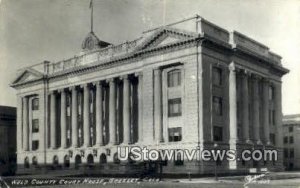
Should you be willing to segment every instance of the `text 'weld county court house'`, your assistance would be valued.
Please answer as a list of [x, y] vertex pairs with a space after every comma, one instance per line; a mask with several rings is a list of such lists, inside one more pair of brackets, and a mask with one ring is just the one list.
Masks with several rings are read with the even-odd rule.
[[[197, 16], [144, 32], [141, 37], [135, 40], [116, 45], [102, 41], [91, 31], [83, 42], [81, 55], [58, 62], [46, 62], [23, 69], [11, 86], [17, 90], [18, 99], [17, 144], [18, 173], [36, 173], [43, 169], [63, 169], [73, 171], [87, 170], [91, 173], [131, 173], [130, 169], [137, 169], [138, 163], [119, 161], [117, 157], [117, 146], [145, 146], [151, 149], [207, 149], [214, 149], [214, 144], [218, 144], [218, 149], [236, 149], [239, 153], [244, 149], [266, 149], [279, 148], [279, 160], [275, 162], [269, 161], [218, 161], [218, 171], [222, 173], [247, 171], [251, 168], [267, 168], [271, 170], [282, 169], [282, 140], [281, 77], [289, 71], [281, 66], [281, 57], [270, 51], [268, 47], [236, 31], [229, 32]], [[163, 162], [163, 173], [182, 173], [203, 174], [213, 172], [215, 161], [188, 161], [181, 158], [177, 161]], [[152, 168], [156, 166], [149, 163], [145, 168]]]

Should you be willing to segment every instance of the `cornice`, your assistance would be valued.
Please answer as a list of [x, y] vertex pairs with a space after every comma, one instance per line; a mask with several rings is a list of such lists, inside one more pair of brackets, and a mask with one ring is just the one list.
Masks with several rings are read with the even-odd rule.
[[278, 71], [283, 75], [289, 72], [289, 70], [285, 68], [278, 64], [279, 63], [275, 61], [270, 58], [263, 56], [251, 50], [245, 48], [239, 45], [236, 45], [234, 49], [233, 47], [233, 54], [237, 56], [242, 55], [258, 60], [259, 62], [264, 64], [265, 65]]
[[[233, 46], [230, 44], [220, 40], [207, 34], [202, 33], [202, 34], [191, 36], [193, 35], [187, 35], [191, 38], [185, 40], [181, 40], [161, 46], [152, 47], [144, 49], [137, 51], [132, 51], [125, 54], [110, 58], [101, 62], [96, 62], [94, 63], [76, 67], [69, 69], [53, 73], [48, 75], [48, 77], [44, 77], [39, 79], [33, 80], [23, 83], [11, 84], [11, 88], [12, 87], [18, 88], [22, 86], [32, 85], [39, 81], [48, 80], [52, 80], [61, 79], [69, 75], [81, 73], [87, 73], [97, 71], [102, 68], [107, 67], [111, 67], [120, 65], [122, 63], [132, 63], [137, 61], [143, 58], [160, 55], [198, 45], [202, 45], [203, 46], [221, 50], [228, 50], [232, 56], [240, 55], [245, 55], [251, 58], [254, 58], [262, 62], [275, 70], [279, 71], [283, 75], [290, 71], [281, 66], [276, 62], [269, 58], [263, 56], [255, 52], [238, 45]], [[165, 28], [156, 32], [173, 32], [181, 34], [181, 32], [176, 32]], [[198, 44], [198, 41], [203, 41], [202, 43]], [[152, 43], [151, 42], [150, 38], [148, 42]]]
[[100, 68], [112, 66], [117, 66], [122, 63], [130, 61], [131, 63], [140, 60], [141, 58], [145, 58], [157, 55], [161, 55], [172, 51], [175, 51], [186, 48], [197, 44], [195, 43], [198, 38], [196, 37], [194, 38], [166, 45], [143, 50], [136, 52], [130, 52], [127, 54], [112, 58], [107, 61], [103, 62], [98, 62], [91, 64], [74, 68], [52, 74], [49, 75], [49, 79], [59, 79], [59, 78], [74, 74], [87, 72], [92, 72], [96, 71]]

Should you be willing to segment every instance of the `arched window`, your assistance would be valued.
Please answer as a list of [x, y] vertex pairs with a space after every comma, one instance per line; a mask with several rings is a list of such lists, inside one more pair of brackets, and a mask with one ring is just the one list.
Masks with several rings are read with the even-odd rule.
[[113, 162], [116, 164], [120, 164], [120, 161], [118, 157], [118, 153], [115, 153], [113, 157]]
[[37, 166], [38, 164], [37, 157], [35, 155], [32, 159], [32, 165]]
[[87, 163], [89, 164], [93, 164], [94, 163], [94, 159], [92, 154], [89, 154], [87, 158]]
[[175, 69], [173, 70], [169, 72], [168, 71], [167, 77], [168, 87], [173, 87], [180, 86], [181, 84], [181, 70], [179, 69]]
[[104, 164], [107, 163], [107, 159], [105, 154], [103, 152], [100, 156], [100, 164]]
[[81, 156], [80, 155], [76, 155], [75, 160], [75, 169], [78, 169], [80, 164], [81, 164]]
[[161, 155], [160, 153], [159, 159], [161, 163], [162, 166], [168, 166], [168, 159], [165, 157], [163, 158], [162, 156], [166, 156], [166, 152], [168, 151], [165, 150], [161, 150]]
[[25, 168], [29, 168], [30, 167], [29, 162], [29, 158], [27, 156], [24, 160], [24, 166]]
[[57, 166], [59, 163], [58, 156], [55, 155], [53, 158], [53, 165]]
[[179, 152], [178, 152], [174, 162], [175, 166], [182, 166], [184, 163], [184, 161], [181, 153]]
[[70, 160], [69, 155], [65, 155], [64, 160], [64, 167], [70, 167]]
[[136, 160], [134, 160], [136, 156], [134, 155], [130, 152], [128, 155], [128, 163], [132, 164], [136, 163]]
[[216, 165], [218, 166], [222, 166], [222, 160], [218, 157], [216, 161]]

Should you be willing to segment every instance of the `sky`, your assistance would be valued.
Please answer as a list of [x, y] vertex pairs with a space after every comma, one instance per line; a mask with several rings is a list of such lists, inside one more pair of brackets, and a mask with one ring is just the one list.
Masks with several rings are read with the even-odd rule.
[[[300, 114], [300, 64], [299, 60], [300, 40], [300, 0], [183, 0], [94, 0], [94, 31], [101, 40], [116, 44], [137, 38], [146, 30], [154, 27], [173, 22], [199, 14], [202, 17], [230, 31], [236, 30], [268, 46], [270, 50], [282, 56], [282, 65], [291, 71], [283, 77], [283, 104], [283, 114]], [[90, 30], [90, 17], [89, 0], [0, 0], [0, 105], [7, 105], [16, 106], [16, 91], [8, 86], [16, 76], [18, 69], [47, 60], [52, 61], [57, 61], [69, 58], [80, 52], [81, 43]]]

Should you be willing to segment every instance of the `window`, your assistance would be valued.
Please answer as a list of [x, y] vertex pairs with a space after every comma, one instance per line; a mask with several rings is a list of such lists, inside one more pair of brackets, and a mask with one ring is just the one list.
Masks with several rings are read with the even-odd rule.
[[214, 67], [213, 70], [213, 84], [219, 86], [223, 85], [222, 84], [222, 69], [220, 68]]
[[118, 154], [116, 152], [113, 157], [113, 160], [114, 164], [120, 164], [120, 159], [118, 158]]
[[271, 125], [275, 125], [275, 110], [269, 110], [269, 124]]
[[222, 127], [214, 126], [213, 131], [213, 135], [214, 141], [222, 141], [223, 139], [223, 131]]
[[242, 165], [245, 166], [246, 166], [246, 161], [242, 159]]
[[169, 142], [174, 142], [181, 141], [182, 139], [182, 128], [180, 127], [176, 127], [178, 128], [170, 128], [168, 129], [169, 137]]
[[34, 98], [32, 101], [32, 110], [38, 110], [39, 108], [39, 99], [38, 98]]
[[295, 143], [294, 142], [293, 136], [290, 136], [289, 139], [289, 143], [291, 144]]
[[82, 102], [83, 98], [83, 93], [82, 92], [78, 92], [78, 96], [77, 101], [78, 99], [77, 103], [78, 101], [77, 107], [78, 105], [78, 115], [81, 116], [82, 114], [82, 110], [83, 104], [82, 106], [83, 100]]
[[275, 134], [271, 133], [270, 136], [270, 140], [273, 145], [275, 145]]
[[273, 100], [274, 98], [275, 90], [274, 92], [274, 88], [275, 87], [271, 86], [269, 88], [269, 100]]
[[65, 155], [64, 160], [64, 166], [68, 168], [69, 166], [70, 168], [70, 159], [69, 155]]
[[290, 149], [290, 158], [294, 158], [294, 149]]
[[179, 151], [174, 159], [174, 165], [177, 166], [182, 166], [184, 163], [184, 161], [181, 153]]
[[284, 138], [284, 144], [287, 144], [288, 142], [288, 137], [286, 135]]
[[67, 116], [71, 116], [71, 105], [72, 101], [71, 100], [71, 96], [69, 92], [67, 93], [66, 94], [66, 114]]
[[107, 163], [107, 159], [105, 154], [103, 152], [100, 156], [100, 164], [104, 164]]
[[289, 128], [289, 132], [293, 132], [293, 127], [291, 125]]
[[29, 158], [27, 156], [24, 160], [24, 166], [25, 168], [29, 168], [30, 167], [29, 162]]
[[57, 157], [56, 154], [53, 158], [53, 165], [57, 166], [59, 163], [58, 155]]
[[32, 159], [32, 165], [37, 166], [38, 164], [37, 157], [35, 155]]
[[39, 141], [38, 140], [34, 140], [33, 142], [32, 140], [32, 150], [37, 150], [39, 147]]
[[288, 149], [286, 148], [284, 148], [284, 158], [288, 158]]
[[67, 93], [66, 96], [66, 106], [69, 107], [71, 106], [71, 97], [70, 93]]
[[181, 98], [178, 98], [174, 99], [169, 99], [168, 102], [168, 116], [171, 117], [177, 116], [181, 116], [182, 113], [181, 108]]
[[213, 96], [213, 108], [214, 114], [221, 116], [222, 114], [222, 98], [220, 97]]
[[181, 84], [181, 70], [177, 69], [175, 70], [171, 70], [173, 71], [168, 72], [167, 79], [168, 83], [168, 87], [173, 87], [180, 86]]
[[32, 132], [35, 133], [39, 132], [39, 120], [37, 119], [33, 119], [32, 122]]

